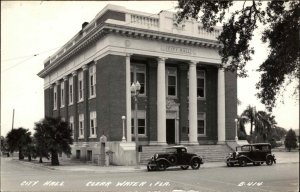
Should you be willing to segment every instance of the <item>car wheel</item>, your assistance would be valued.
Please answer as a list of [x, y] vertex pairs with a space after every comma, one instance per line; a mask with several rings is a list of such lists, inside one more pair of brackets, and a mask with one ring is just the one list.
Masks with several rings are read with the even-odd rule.
[[193, 159], [191, 163], [192, 170], [193, 169], [199, 169], [200, 165], [200, 160], [198, 159]]
[[173, 165], [177, 163], [177, 160], [175, 156], [173, 155], [169, 157], [168, 160], [169, 160], [172, 165], [173, 163]]
[[189, 168], [188, 164], [187, 166], [181, 166], [182, 171], [183, 170], [187, 170]]
[[266, 159], [266, 164], [270, 166], [273, 164], [273, 160], [272, 157], [268, 156]]
[[150, 171], [155, 171], [156, 169], [156, 168], [151, 166], [147, 166], [147, 170]]
[[239, 164], [242, 168], [243, 167], [247, 166], [247, 162], [245, 158], [243, 158], [239, 160]]
[[165, 162], [161, 161], [160, 160], [157, 164], [157, 167], [159, 171], [164, 171], [166, 169], [166, 165]]

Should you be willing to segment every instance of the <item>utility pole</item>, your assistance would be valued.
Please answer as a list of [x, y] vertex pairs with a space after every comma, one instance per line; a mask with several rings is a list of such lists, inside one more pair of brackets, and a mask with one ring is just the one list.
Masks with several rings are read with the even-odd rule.
[[13, 131], [14, 123], [14, 115], [15, 109], [13, 109], [13, 113], [12, 124], [12, 129]]

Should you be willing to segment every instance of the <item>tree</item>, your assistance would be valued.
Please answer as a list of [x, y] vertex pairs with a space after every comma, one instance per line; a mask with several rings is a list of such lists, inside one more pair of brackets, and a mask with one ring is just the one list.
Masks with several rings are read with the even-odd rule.
[[287, 148], [290, 153], [291, 149], [295, 149], [297, 146], [297, 140], [295, 130], [294, 132], [291, 128], [290, 131], [289, 129], [286, 135], [285, 141], [284, 143], [286, 148], [286, 150]]
[[8, 132], [6, 137], [8, 146], [10, 151], [12, 152], [18, 150], [19, 152], [19, 160], [23, 160], [24, 159], [24, 155], [23, 153], [24, 148], [32, 142], [31, 136], [31, 132], [27, 129], [21, 127], [17, 129], [13, 129], [9, 132]]
[[[260, 1], [248, 1], [240, 2], [240, 10], [235, 6], [233, 12], [229, 12], [229, 9], [238, 4], [232, 0], [224, 1], [188, 0], [178, 0], [178, 5], [177, 22], [181, 22], [186, 19], [193, 18], [201, 21], [205, 29], [212, 31], [214, 26], [218, 23], [223, 23], [223, 29], [217, 40], [224, 46], [219, 51], [222, 61], [222, 65], [226, 70], [237, 71], [240, 77], [246, 77], [245, 65], [251, 59], [255, 49], [250, 45], [254, 32], [258, 27], [259, 22], [265, 27], [262, 34], [262, 41], [269, 44], [269, 49], [268, 58], [260, 64], [258, 71], [262, 73], [260, 80], [255, 86], [259, 91], [257, 96], [270, 112], [275, 105], [276, 101], [276, 95], [282, 87], [287, 78], [290, 83], [293, 79], [300, 80], [299, 37], [300, 24], [299, 15], [299, 9], [300, 1], [270, 1], [265, 4]], [[298, 83], [296, 91], [299, 91], [300, 87]]]
[[245, 124], [249, 122], [250, 124], [250, 136], [252, 136], [253, 132], [253, 127], [255, 122], [257, 121], [256, 116], [256, 108], [249, 105], [242, 113], [241, 116], [244, 117], [243, 120], [243, 124]]
[[277, 124], [275, 120], [275, 116], [271, 115], [271, 114], [264, 111], [258, 111], [256, 114], [256, 119], [257, 121], [255, 125], [255, 132], [263, 136], [263, 141], [266, 142], [267, 138], [267, 136], [271, 133], [271, 129], [275, 127], [275, 124]]
[[59, 153], [63, 152], [67, 154], [71, 154], [71, 149], [70, 144], [72, 144], [73, 140], [71, 134], [72, 136], [72, 131], [69, 126], [67, 122], [63, 121], [62, 121], [60, 117], [56, 118], [49, 117], [45, 117], [44, 119], [39, 122], [35, 123], [35, 128], [33, 129], [37, 132], [33, 135], [37, 141], [37, 146], [41, 148], [39, 148], [40, 158], [43, 152], [44, 153], [50, 153], [51, 155], [51, 165], [59, 165], [58, 153]]

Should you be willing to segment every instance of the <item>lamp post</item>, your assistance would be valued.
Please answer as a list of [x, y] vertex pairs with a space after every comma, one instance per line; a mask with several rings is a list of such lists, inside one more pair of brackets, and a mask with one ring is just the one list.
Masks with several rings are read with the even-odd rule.
[[123, 126], [123, 133], [122, 142], [126, 142], [125, 133], [125, 129], [124, 122], [126, 118], [125, 116], [122, 116]]
[[235, 140], [238, 141], [238, 136], [237, 132], [238, 126], [238, 119], [236, 117], [235, 121], [235, 125], [236, 129], [235, 128], [236, 135], [235, 133], [236, 137], [235, 135]]
[[136, 83], [132, 83], [131, 87], [130, 87], [132, 95], [134, 99], [135, 108], [134, 123], [134, 132], [135, 136], [136, 150], [136, 169], [139, 169], [139, 153], [138, 138], [137, 117], [138, 100], [139, 90], [140, 92], [141, 86], [140, 84], [137, 80]]

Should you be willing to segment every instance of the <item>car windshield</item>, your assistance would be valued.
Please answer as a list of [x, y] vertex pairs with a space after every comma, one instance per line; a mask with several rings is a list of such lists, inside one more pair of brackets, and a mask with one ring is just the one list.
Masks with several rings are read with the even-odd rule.
[[250, 151], [251, 147], [252, 146], [242, 146], [241, 149], [241, 151]]
[[177, 151], [177, 149], [175, 148], [167, 148], [166, 151], [168, 153], [176, 153]]

